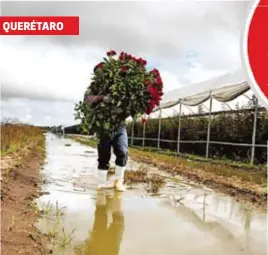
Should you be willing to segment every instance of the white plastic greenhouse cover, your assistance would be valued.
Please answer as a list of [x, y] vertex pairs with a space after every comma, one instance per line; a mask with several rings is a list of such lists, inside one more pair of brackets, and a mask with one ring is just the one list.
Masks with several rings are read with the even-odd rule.
[[165, 93], [163, 99], [159, 107], [155, 111], [159, 110], [160, 108], [164, 109], [172, 107], [176, 105], [181, 102], [184, 105], [191, 106], [195, 106], [204, 102], [208, 100], [210, 96], [214, 99], [220, 102], [226, 102], [230, 101], [247, 92], [250, 88], [247, 81], [246, 76], [243, 70], [239, 69], [232, 73], [227, 74], [214, 78], [210, 80], [198, 83], [192, 84], [192, 85], [175, 90]]

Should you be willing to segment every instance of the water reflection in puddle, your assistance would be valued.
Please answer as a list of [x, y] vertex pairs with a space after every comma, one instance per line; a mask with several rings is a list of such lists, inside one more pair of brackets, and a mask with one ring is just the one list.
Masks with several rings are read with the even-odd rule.
[[[41, 207], [58, 203], [58, 208], [65, 207], [63, 216], [57, 217], [42, 217], [38, 224], [39, 229], [51, 235], [56, 232], [61, 232], [55, 246], [52, 247], [54, 254], [78, 255], [129, 255], [133, 254], [156, 255], [174, 254], [187, 255], [191, 254], [218, 255], [228, 254], [233, 255], [240, 254], [247, 255], [251, 254], [258, 255], [266, 254], [267, 222], [265, 214], [258, 213], [253, 211], [245, 205], [237, 203], [231, 198], [215, 193], [208, 189], [204, 189], [199, 186], [191, 185], [185, 181], [177, 182], [170, 181], [157, 196], [148, 196], [142, 188], [131, 189], [122, 194], [110, 190], [97, 193], [95, 186], [97, 173], [96, 150], [79, 144], [71, 140], [47, 134], [47, 162], [43, 170], [44, 184], [42, 188], [50, 193], [41, 197], [38, 201]], [[130, 162], [131, 167], [135, 167], [135, 162]], [[72, 146], [64, 146], [68, 143]]]

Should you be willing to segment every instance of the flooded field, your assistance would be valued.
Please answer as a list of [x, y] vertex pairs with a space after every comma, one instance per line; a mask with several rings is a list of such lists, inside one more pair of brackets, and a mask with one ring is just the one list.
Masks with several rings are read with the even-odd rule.
[[[240, 254], [245, 255], [265, 255], [267, 248], [267, 223], [266, 214], [255, 211], [248, 205], [235, 202], [232, 198], [214, 192], [200, 185], [188, 182], [180, 178], [167, 178], [167, 184], [156, 194], [149, 194], [143, 185], [134, 185], [122, 194], [109, 190], [96, 192], [97, 168], [97, 153], [96, 149], [85, 146], [68, 139], [49, 134], [46, 136], [47, 156], [46, 163], [42, 169], [43, 187], [45, 194], [38, 199], [38, 205], [42, 210], [43, 214], [36, 226], [51, 238], [50, 250], [56, 255], [62, 254], [71, 255], [138, 255], [157, 255], [172, 254], [189, 255], [193, 254], [206, 255]], [[130, 160], [129, 169], [137, 169], [140, 165]], [[159, 171], [155, 168], [150, 171]], [[145, 166], [149, 170], [150, 166]]]

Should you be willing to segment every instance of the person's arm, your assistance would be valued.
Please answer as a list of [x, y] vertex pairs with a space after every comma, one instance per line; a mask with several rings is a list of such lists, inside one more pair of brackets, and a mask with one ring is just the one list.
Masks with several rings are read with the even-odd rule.
[[[108, 96], [96, 96], [90, 95], [85, 97], [85, 102], [92, 104], [90, 105], [95, 105], [101, 102], [108, 104], [111, 102], [111, 98], [108, 94]], [[130, 116], [130, 112], [128, 110], [126, 111], [119, 107], [116, 107], [112, 109], [112, 114], [120, 115], [119, 116], [119, 118], [123, 120]]]

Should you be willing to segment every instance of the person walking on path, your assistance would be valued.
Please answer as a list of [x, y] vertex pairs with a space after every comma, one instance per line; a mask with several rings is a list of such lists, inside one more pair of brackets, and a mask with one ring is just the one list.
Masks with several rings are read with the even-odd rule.
[[[119, 108], [115, 108], [111, 109], [111, 113], [117, 116], [120, 123], [120, 127], [114, 132], [108, 133], [100, 131], [99, 135], [98, 152], [98, 189], [109, 188], [114, 188], [118, 191], [125, 191], [124, 180], [124, 175], [128, 159], [128, 139], [125, 120], [130, 115]], [[98, 103], [104, 102], [108, 108], [112, 98], [108, 95], [90, 95], [85, 98], [85, 102], [89, 103], [93, 109]], [[116, 158], [115, 164], [116, 164], [115, 170], [115, 174], [111, 184], [107, 184], [107, 177], [109, 166], [110, 168], [111, 151], [112, 147]], [[94, 73], [96, 70], [95, 66]]]

